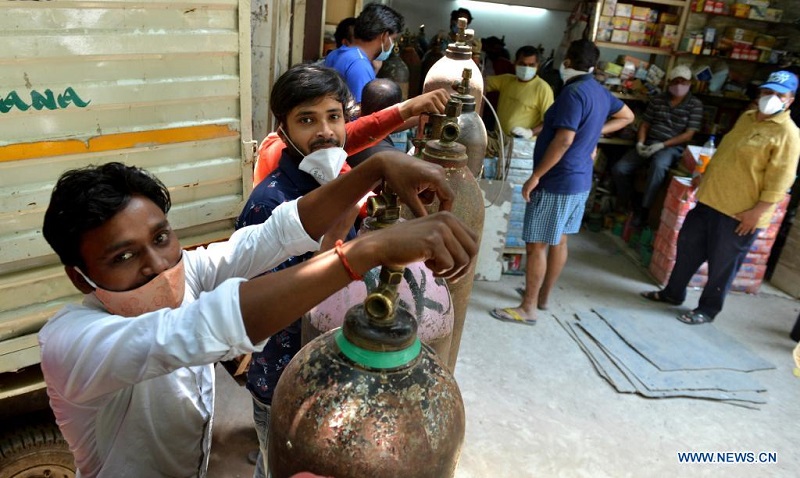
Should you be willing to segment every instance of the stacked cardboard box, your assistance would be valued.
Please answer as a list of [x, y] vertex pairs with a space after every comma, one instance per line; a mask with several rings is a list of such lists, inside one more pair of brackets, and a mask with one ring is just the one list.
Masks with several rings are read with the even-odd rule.
[[533, 151], [535, 143], [534, 139], [529, 140], [518, 138], [514, 138], [508, 172], [506, 179], [513, 188], [511, 210], [506, 238], [506, 247], [512, 248], [525, 247], [525, 243], [522, 238], [522, 232], [525, 210], [525, 203], [521, 193], [523, 183], [530, 178], [533, 168]]
[[[674, 266], [677, 253], [678, 234], [688, 212], [695, 206], [696, 202], [690, 179], [674, 177], [671, 181], [665, 200], [660, 223], [653, 246], [653, 255], [650, 263], [649, 270], [656, 280], [662, 285], [666, 283]], [[746, 257], [743, 264], [734, 280], [731, 290], [750, 293], [757, 293], [763, 280], [769, 255], [786, 211], [790, 196], [788, 196], [777, 206], [769, 227], [761, 231]], [[707, 264], [704, 263], [690, 281], [689, 287], [703, 287], [707, 281]]]
[[655, 46], [669, 50], [677, 42], [678, 16], [667, 12], [660, 12], [647, 6], [618, 2], [614, 0], [605, 0], [599, 18], [596, 40], [642, 46]]
[[800, 226], [796, 221], [789, 231], [778, 261], [773, 272], [770, 282], [777, 287], [796, 298], [800, 298]]

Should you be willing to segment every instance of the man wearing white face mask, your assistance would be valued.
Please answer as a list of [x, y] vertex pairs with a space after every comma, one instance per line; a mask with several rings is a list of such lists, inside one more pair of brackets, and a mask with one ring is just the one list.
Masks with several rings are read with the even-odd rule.
[[636, 227], [645, 222], [650, 209], [670, 167], [679, 160], [686, 146], [700, 128], [702, 121], [703, 106], [701, 101], [690, 93], [692, 73], [688, 66], [678, 65], [670, 71], [668, 77], [668, 92], [650, 99], [638, 130], [636, 147], [628, 152], [613, 165], [612, 172], [620, 204], [628, 205], [632, 191], [633, 175], [640, 166], [648, 164], [647, 180], [640, 207], [635, 208], [633, 223]]
[[[316, 65], [300, 64], [291, 68], [277, 80], [271, 92], [270, 107], [278, 122], [278, 132], [285, 145], [277, 168], [255, 187], [236, 223], [236, 229], [266, 222], [276, 208], [285, 202], [304, 196], [336, 178], [339, 174], [347, 156], [343, 148], [346, 138], [344, 107], [349, 101], [350, 93], [343, 79], [333, 69]], [[267, 442], [272, 394], [284, 368], [301, 347], [301, 324], [299, 319], [273, 336], [261, 352], [253, 353], [247, 377], [247, 387], [253, 396], [254, 420], [259, 441], [260, 453], [256, 463], [254, 478], [264, 478], [266, 468]], [[334, 247], [336, 240], [349, 240], [355, 237], [354, 223], [358, 210], [354, 208], [326, 232], [319, 250], [324, 251]], [[303, 263], [312, 257], [312, 252], [291, 257], [273, 270], [277, 271]], [[391, 153], [403, 155], [398, 149], [391, 149]]]
[[396, 10], [384, 5], [372, 3], [365, 7], [356, 19], [354, 30], [354, 39], [350, 45], [344, 45], [329, 53], [325, 59], [325, 66], [333, 68], [339, 72], [345, 80], [357, 104], [361, 102], [361, 93], [365, 85], [377, 77], [372, 62], [374, 60], [382, 62], [389, 58], [398, 36], [403, 29], [404, 19]]
[[681, 313], [677, 318], [686, 324], [699, 324], [711, 322], [722, 309], [725, 298], [742, 262], [761, 228], [768, 227], [776, 204], [782, 200], [794, 180], [800, 155], [800, 131], [791, 119], [788, 108], [794, 100], [798, 84], [798, 77], [786, 70], [772, 73], [761, 87], [757, 110], [743, 113], [731, 131], [724, 137], [705, 172], [699, 179], [697, 194], [697, 206], [688, 213], [678, 237], [676, 263], [665, 289], [658, 291], [643, 292], [642, 296], [650, 300], [678, 305], [685, 301], [687, 284], [703, 262], [708, 261], [708, 281], [703, 290], [697, 308]]
[[529, 139], [541, 131], [544, 120], [544, 114], [553, 103], [554, 97], [551, 87], [536, 74], [539, 64], [539, 52], [535, 47], [528, 45], [519, 48], [516, 54], [515, 67], [516, 71], [514, 75], [506, 74], [487, 77], [485, 83], [486, 92], [496, 91], [500, 93], [498, 104], [498, 116], [503, 134]]
[[527, 255], [525, 276], [526, 284], [521, 303], [516, 307], [494, 308], [489, 314], [498, 320], [527, 325], [536, 325], [536, 311], [547, 308], [550, 293], [566, 263], [568, 255], [568, 235], [579, 233], [585, 205], [592, 185], [593, 155], [600, 135], [616, 131], [631, 123], [634, 116], [628, 107], [599, 84], [591, 74], [599, 56], [599, 51], [593, 42], [581, 39], [572, 42], [567, 51], [567, 59], [560, 72], [565, 84], [558, 97], [545, 114], [544, 126], [536, 143], [533, 155], [534, 168], [530, 177], [523, 185], [521, 193], [526, 202], [523, 232]]

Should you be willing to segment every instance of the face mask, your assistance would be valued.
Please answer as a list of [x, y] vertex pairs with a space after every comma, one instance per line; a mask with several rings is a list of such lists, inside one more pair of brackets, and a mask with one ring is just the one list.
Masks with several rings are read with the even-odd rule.
[[564, 83], [568, 82], [571, 79], [577, 76], [593, 73], [594, 69], [592, 66], [588, 71], [581, 71], [566, 67], [563, 61], [559, 68], [559, 73]]
[[317, 150], [305, 156], [299, 165], [299, 169], [313, 176], [317, 181], [321, 185], [331, 181], [338, 176], [347, 157], [346, 151], [340, 147], [330, 147]]
[[537, 69], [534, 67], [518, 65], [516, 67], [516, 75], [519, 80], [525, 82], [532, 80], [535, 77]]
[[761, 113], [770, 116], [782, 111], [785, 109], [785, 105], [777, 95], [767, 95], [759, 98], [758, 104], [758, 108]]
[[394, 46], [393, 40], [390, 37], [390, 46], [388, 50], [386, 51], [383, 50], [383, 43], [381, 43], [381, 52], [376, 59], [378, 61], [386, 61], [389, 57], [390, 56]]
[[319, 149], [305, 156], [289, 138], [288, 134], [279, 125], [278, 130], [283, 133], [283, 137], [303, 158], [299, 165], [299, 169], [311, 175], [322, 185], [338, 177], [342, 167], [347, 157], [347, 153], [344, 149], [344, 145]]
[[74, 268], [95, 290], [95, 295], [110, 313], [126, 317], [134, 317], [145, 313], [167, 308], [178, 308], [183, 301], [185, 289], [185, 270], [183, 256], [175, 266], [162, 272], [145, 284], [135, 289], [124, 291], [111, 291], [100, 288], [92, 281], [78, 267]]
[[682, 97], [686, 95], [689, 91], [691, 85], [687, 84], [677, 84], [669, 87], [669, 91], [673, 96], [678, 97]]

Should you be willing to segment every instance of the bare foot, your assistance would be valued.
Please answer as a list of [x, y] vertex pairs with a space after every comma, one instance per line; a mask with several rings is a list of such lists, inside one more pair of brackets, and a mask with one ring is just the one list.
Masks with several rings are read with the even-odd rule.
[[[537, 305], [537, 309], [540, 310], [548, 310], [547, 299], [545, 298], [543, 299], [540, 294], [540, 296]], [[524, 298], [525, 294], [525, 288], [523, 287], [519, 287], [515, 289], [518, 294], [522, 297]]]

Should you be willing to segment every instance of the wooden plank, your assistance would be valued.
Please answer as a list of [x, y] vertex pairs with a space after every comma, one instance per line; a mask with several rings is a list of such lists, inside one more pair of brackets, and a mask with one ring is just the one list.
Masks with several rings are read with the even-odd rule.
[[40, 353], [39, 346], [36, 334], [32, 334], [0, 342], [0, 373], [11, 372], [39, 363], [40, 357]]

